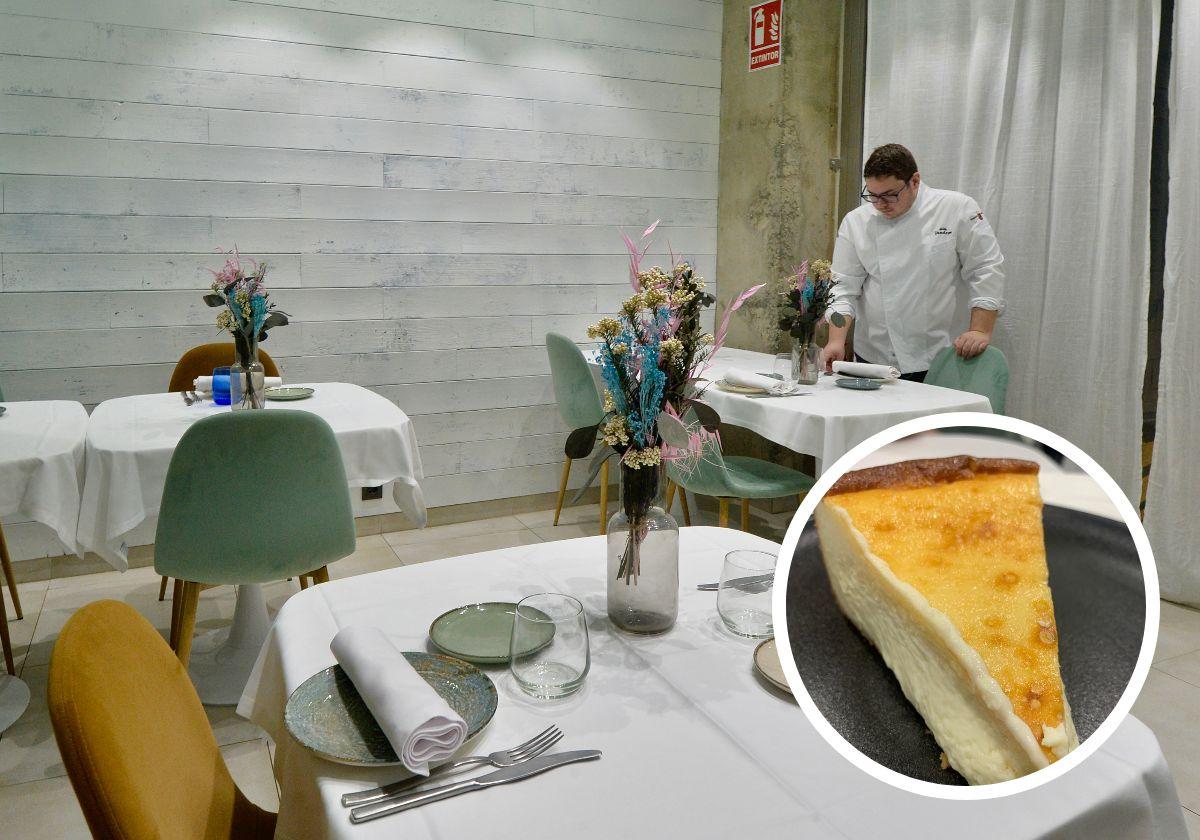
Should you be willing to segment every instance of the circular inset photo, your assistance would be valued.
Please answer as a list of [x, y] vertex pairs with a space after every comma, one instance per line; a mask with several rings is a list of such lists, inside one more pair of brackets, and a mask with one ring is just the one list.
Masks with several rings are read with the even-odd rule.
[[830, 743], [862, 769], [912, 792], [957, 799], [985, 798], [1025, 790], [1058, 776], [1093, 752], [1127, 713], [1147, 675], [1158, 625], [1158, 588], [1147, 541], [1132, 507], [1103, 470], [1077, 448], [1043, 429], [1011, 418], [959, 415], [956, 426], [952, 414], [904, 423], [860, 445], [831, 468], [802, 505], [786, 536], [781, 560], [790, 557], [785, 580], [778, 583], [775, 605], [781, 660], [802, 708]]

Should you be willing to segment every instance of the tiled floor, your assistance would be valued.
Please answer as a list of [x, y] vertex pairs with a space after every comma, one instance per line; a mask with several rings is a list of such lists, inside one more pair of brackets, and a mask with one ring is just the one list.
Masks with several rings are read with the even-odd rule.
[[[0, 833], [29, 840], [69, 840], [89, 837], [54, 741], [45, 704], [45, 686], [51, 650], [61, 628], [76, 609], [93, 600], [110, 597], [131, 604], [165, 633], [169, 623], [169, 603], [157, 601], [158, 579], [150, 568], [119, 574], [115, 572], [32, 583], [19, 586], [26, 618], [11, 625], [20, 676], [31, 686], [32, 702], [24, 716], [0, 738]], [[1188, 710], [1200, 709], [1200, 612], [1164, 602], [1160, 638], [1154, 666], [1134, 712], [1156, 732], [1175, 776], [1192, 840], [1200, 840], [1200, 732]], [[337, 578], [470, 553], [598, 533], [596, 505], [565, 509], [557, 527], [552, 526], [553, 510], [359, 538], [356, 553], [331, 567], [332, 576]], [[250, 799], [272, 810], [278, 806], [277, 793], [271, 770], [271, 745], [254, 725], [237, 717], [232, 708], [207, 709], [218, 744], [233, 776]], [[202, 594], [197, 624], [204, 630], [230, 621], [235, 595], [228, 586]], [[754, 510], [751, 531], [779, 542], [791, 516]], [[281, 582], [267, 587], [268, 604], [275, 611], [297, 588], [294, 583]], [[713, 513], [696, 513], [693, 524], [715, 524]]]

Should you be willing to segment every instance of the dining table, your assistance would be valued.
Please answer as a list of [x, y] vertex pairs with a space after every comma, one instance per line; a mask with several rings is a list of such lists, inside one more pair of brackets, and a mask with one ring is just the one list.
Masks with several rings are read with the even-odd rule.
[[848, 451], [871, 436], [900, 422], [928, 415], [950, 412], [993, 412], [987, 397], [974, 393], [906, 380], [887, 380], [876, 390], [853, 390], [836, 385], [838, 376], [821, 373], [815, 385], [801, 385], [792, 396], [770, 396], [732, 392], [723, 389], [721, 381], [730, 370], [769, 375], [774, 373], [775, 355], [722, 346], [715, 354], [702, 374], [703, 401], [717, 411], [723, 423], [746, 428], [771, 441], [799, 453], [814, 456], [817, 475]]
[[[50, 400], [0, 402], [0, 518], [15, 516], [47, 525], [70, 552], [81, 553], [76, 537], [88, 415], [81, 402]], [[28, 706], [30, 695], [28, 688], [6, 665], [5, 672], [0, 672], [0, 733], [13, 724]], [[11, 568], [11, 559], [3, 531], [0, 526], [0, 547], [5, 567]], [[0, 595], [0, 622], [8, 622], [7, 610]]]
[[[78, 518], [78, 543], [122, 571], [128, 568], [127, 536], [142, 522], [158, 514], [171, 457], [181, 437], [194, 422], [232, 410], [227, 406], [216, 405], [211, 398], [187, 401], [182, 393], [154, 393], [117, 398], [97, 404], [87, 425], [84, 480]], [[394, 502], [419, 527], [426, 525], [427, 513], [421, 489], [422, 469], [413, 423], [403, 410], [376, 392], [352, 383], [326, 382], [292, 385], [314, 390], [308, 399], [281, 401], [267, 400], [265, 410], [297, 410], [315, 413], [330, 424], [339, 447], [350, 488], [391, 485]], [[270, 624], [262, 587], [255, 584], [239, 585], [233, 625], [194, 642], [189, 670], [203, 702], [229, 706], [237, 702]]]
[[[274, 742], [274, 770], [280, 793], [277, 838], [464, 838], [503, 835], [586, 838], [638, 837], [887, 838], [925, 840], [930, 837], [1015, 838], [1155, 837], [1159, 840], [1186, 840], [1175, 786], [1154, 736], [1143, 723], [1129, 716], [1088, 762], [1034, 790], [1000, 799], [974, 802], [944, 801], [898, 790], [856, 768], [828, 745], [790, 696], [759, 676], [752, 663], [758, 641], [731, 634], [717, 616], [716, 594], [696, 587], [719, 579], [725, 554], [742, 549], [778, 552], [778, 544], [737, 530], [708, 527], [681, 528], [679, 618], [671, 630], [655, 636], [628, 635], [612, 628], [606, 614], [606, 537], [598, 536], [543, 543], [409, 565], [322, 584], [292, 596], [279, 611], [237, 711], [263, 728]], [[437, 616], [458, 606], [487, 601], [514, 601], [538, 592], [566, 592], [582, 601], [591, 640], [591, 669], [580, 692], [559, 701], [536, 700], [524, 694], [503, 665], [480, 666], [498, 689], [498, 707], [490, 723], [458, 753], [476, 755], [514, 747], [554, 723], [565, 733], [555, 751], [602, 750], [601, 760], [565, 766], [530, 779], [353, 825], [339, 798], [403, 777], [403, 769], [349, 766], [328, 760], [302, 746], [289, 732], [284, 718], [289, 696], [308, 678], [335, 663], [329, 642], [342, 627], [364, 624], [378, 628], [401, 650], [433, 652], [427, 629]]]

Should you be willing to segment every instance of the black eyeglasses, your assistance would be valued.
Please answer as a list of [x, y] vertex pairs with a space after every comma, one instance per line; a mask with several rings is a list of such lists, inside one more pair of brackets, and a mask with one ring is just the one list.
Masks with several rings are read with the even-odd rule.
[[906, 181], [904, 187], [896, 190], [881, 194], [875, 194], [870, 192], [864, 187], [860, 195], [862, 200], [875, 204], [892, 205], [896, 203], [904, 190], [911, 186], [910, 181]]

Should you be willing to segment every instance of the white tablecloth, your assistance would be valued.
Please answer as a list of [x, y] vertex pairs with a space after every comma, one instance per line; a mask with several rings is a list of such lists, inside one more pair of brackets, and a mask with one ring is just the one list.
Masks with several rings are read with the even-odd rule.
[[[822, 375], [815, 386], [801, 387], [809, 395], [775, 398], [764, 398], [726, 392], [712, 384], [704, 393], [703, 400], [717, 410], [723, 422], [752, 430], [763, 437], [797, 452], [814, 456], [822, 470], [863, 440], [900, 422], [922, 416], [944, 412], [969, 411], [991, 413], [990, 403], [984, 396], [908, 381], [887, 382], [878, 390], [868, 391], [848, 390], [835, 385], [836, 377]], [[773, 372], [774, 355], [722, 347], [703, 376], [715, 383], [730, 369], [769, 374]]]
[[68, 550], [81, 554], [76, 538], [88, 416], [81, 403], [68, 401], [0, 402], [7, 410], [0, 418], [0, 516], [22, 515], [51, 527]]
[[[122, 538], [148, 517], [158, 514], [169, 461], [182, 434], [197, 420], [231, 410], [208, 401], [188, 406], [178, 393], [161, 393], [119, 398], [103, 402], [94, 409], [87, 430], [86, 471], [77, 537], [83, 547], [95, 552], [119, 569], [127, 569], [127, 555]], [[382, 396], [354, 384], [324, 382], [311, 385], [316, 391], [311, 398], [299, 401], [268, 401], [266, 410], [307, 410], [324, 418], [334, 430], [351, 487], [378, 486], [394, 482], [393, 493], [396, 503], [420, 527], [427, 519], [419, 482], [423, 475], [412, 422], [402, 410]]]
[[[1147, 727], [1131, 717], [1088, 763], [1035, 791], [994, 802], [946, 802], [903, 793], [860, 772], [825, 743], [791, 699], [767, 687], [752, 671], [753, 642], [729, 635], [716, 617], [714, 592], [696, 592], [696, 583], [718, 580], [724, 554], [735, 547], [778, 551], [774, 543], [730, 529], [699, 527], [681, 530], [681, 615], [674, 629], [658, 637], [634, 638], [610, 632], [605, 614], [604, 537], [592, 537], [482, 553], [334, 581], [294, 595], [281, 610], [238, 709], [276, 740], [275, 771], [282, 791], [278, 838], [460, 838], [506, 834], [543, 838], [669, 837], [955, 838], [1186, 838], [1175, 788], [1157, 743]], [[540, 703], [521, 695], [505, 668], [487, 667], [501, 694], [495, 719], [465, 751], [474, 754], [509, 748], [555, 722], [567, 734], [557, 749], [601, 748], [603, 760], [562, 768], [528, 781], [466, 796], [353, 827], [339, 796], [398, 777], [397, 771], [368, 771], [328, 763], [301, 747], [284, 731], [283, 709], [290, 692], [311, 675], [334, 663], [327, 644], [340, 627], [352, 622], [377, 625], [408, 650], [426, 650], [429, 623], [446, 609], [479, 600], [514, 599], [539, 591], [571, 592], [585, 603], [591, 632], [592, 670], [581, 693], [563, 701]]]

